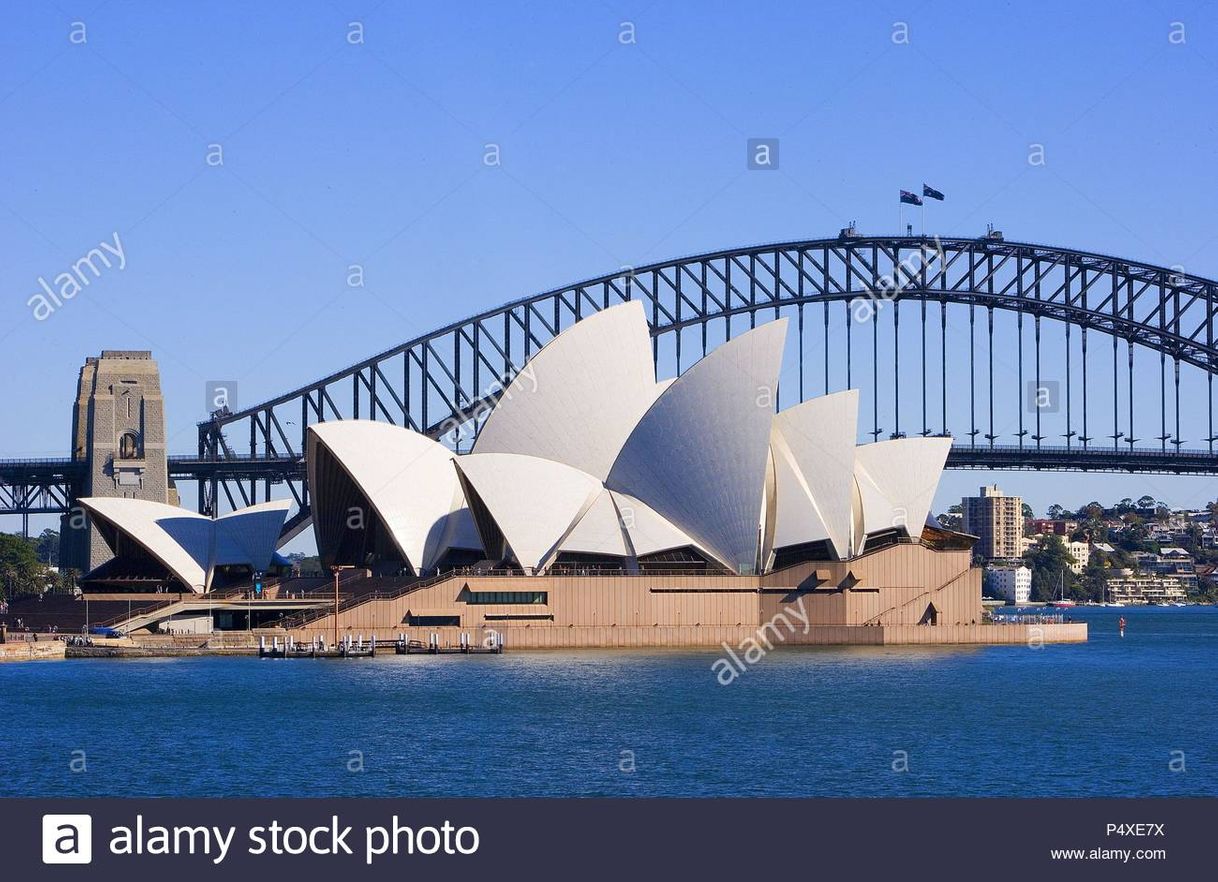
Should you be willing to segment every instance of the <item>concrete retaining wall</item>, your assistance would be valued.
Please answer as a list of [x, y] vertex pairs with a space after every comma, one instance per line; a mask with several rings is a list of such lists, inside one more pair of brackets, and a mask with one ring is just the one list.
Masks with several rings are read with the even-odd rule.
[[20, 640], [14, 641], [10, 634], [9, 641], [0, 645], [0, 661], [24, 661], [40, 659], [61, 659], [65, 657], [65, 643], [59, 640], [44, 639], [36, 642]]
[[[773, 645], [897, 645], [910, 644], [1035, 645], [1043, 643], [1083, 642], [1087, 641], [1087, 625], [1083, 623], [1034, 625], [852, 626], [811, 626], [807, 634], [797, 622], [795, 633], [782, 627], [778, 637], [770, 636]], [[494, 630], [503, 635], [505, 649], [638, 648], [675, 648], [716, 647], [724, 643], [734, 647], [749, 638], [758, 638], [758, 628], [749, 626], [724, 626], [564, 627], [544, 625], [506, 626]], [[391, 643], [400, 633], [411, 639], [427, 643], [434, 632], [442, 645], [458, 645], [462, 633], [469, 634], [472, 643], [483, 643], [489, 639], [490, 628], [402, 627], [395, 630], [363, 631], [365, 640], [375, 635], [378, 642]], [[315, 635], [333, 643], [333, 631], [300, 630], [291, 635], [299, 640], [310, 641]], [[354, 638], [362, 635], [357, 629], [349, 632]]]

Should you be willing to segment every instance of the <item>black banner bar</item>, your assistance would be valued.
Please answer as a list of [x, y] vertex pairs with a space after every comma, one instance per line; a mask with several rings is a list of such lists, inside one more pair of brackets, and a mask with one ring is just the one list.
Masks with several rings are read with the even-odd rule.
[[1011, 800], [990, 799], [636, 800], [331, 799], [269, 800], [113, 799], [80, 800], [0, 799], [0, 865], [8, 879], [85, 878], [136, 880], [257, 879], [467, 879], [625, 879], [878, 878], [880, 874], [943, 879], [1180, 879], [1212, 876], [1214, 801], [1198, 799]]

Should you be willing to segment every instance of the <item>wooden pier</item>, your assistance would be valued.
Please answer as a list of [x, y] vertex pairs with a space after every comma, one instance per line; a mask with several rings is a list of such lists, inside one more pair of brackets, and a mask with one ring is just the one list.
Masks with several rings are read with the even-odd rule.
[[336, 644], [326, 644], [324, 640], [319, 638], [307, 643], [301, 642], [288, 638], [281, 644], [278, 637], [272, 638], [271, 644], [267, 644], [264, 636], [259, 638], [258, 658], [370, 658], [375, 657], [377, 649], [375, 636], [366, 643], [362, 635], [357, 638], [348, 637]]
[[[258, 657], [278, 659], [303, 658], [374, 658], [378, 649], [375, 635], [366, 642], [363, 636], [353, 637], [349, 635], [335, 644], [327, 644], [323, 638], [318, 637], [309, 642], [301, 642], [288, 637], [281, 643], [278, 637], [273, 637], [269, 645], [264, 635], [259, 638]], [[496, 633], [485, 643], [479, 644], [471, 641], [469, 634], [462, 632], [457, 644], [441, 644], [438, 634], [432, 633], [426, 643], [419, 640], [408, 640], [404, 634], [399, 634], [393, 645], [395, 655], [415, 655], [463, 654], [467, 655], [502, 654], [504, 647], [503, 635]]]
[[395, 654], [401, 655], [424, 654], [434, 655], [441, 654], [502, 654], [504, 648], [503, 635], [494, 631], [485, 644], [476, 644], [470, 640], [468, 633], [462, 632], [457, 645], [440, 643], [438, 634], [432, 632], [427, 643], [419, 640], [408, 640], [401, 633], [394, 645]]

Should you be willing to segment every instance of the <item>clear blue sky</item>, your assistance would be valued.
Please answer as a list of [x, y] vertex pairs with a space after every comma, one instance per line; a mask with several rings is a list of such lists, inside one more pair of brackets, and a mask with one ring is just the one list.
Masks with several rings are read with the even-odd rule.
[[[897, 227], [896, 189], [930, 183], [949, 195], [928, 212], [928, 232], [977, 235], [991, 221], [1012, 238], [1101, 251], [1217, 277], [1218, 12], [1204, 3], [1069, 4], [886, 3], [814, 5], [806, 3], [294, 3], [8, 2], [0, 14], [0, 362], [8, 394], [0, 419], [0, 457], [67, 454], [74, 379], [83, 358], [104, 348], [152, 348], [163, 370], [173, 450], [192, 451], [207, 380], [238, 380], [240, 403], [249, 405], [442, 324], [517, 297], [631, 264], [740, 244], [831, 235], [851, 219], [869, 233]], [[1214, 498], [1216, 482], [1146, 477], [952, 473], [942, 482], [939, 509], [992, 476], [1037, 507], [1149, 493], [1181, 506]], [[48, 278], [118, 231], [128, 266], [108, 272], [43, 322], [33, 320], [27, 301]], [[745, 140], [780, 137], [780, 174], [745, 172]], [[346, 287], [347, 266], [364, 265], [367, 288]], [[482, 164], [486, 143], [499, 144], [501, 168]], [[207, 165], [208, 144], [221, 144], [223, 166]], [[909, 45], [893, 42], [895, 22], [908, 23]], [[1033, 143], [1044, 144], [1044, 167], [1027, 162]], [[347, 42], [353, 20], [363, 22], [363, 45]], [[621, 43], [622, 22], [633, 23], [637, 43]]]

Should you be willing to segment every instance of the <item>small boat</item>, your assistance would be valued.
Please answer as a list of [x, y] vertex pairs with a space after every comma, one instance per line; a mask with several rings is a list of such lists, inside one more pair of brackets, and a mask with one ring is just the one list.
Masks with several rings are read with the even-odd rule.
[[1060, 608], [1072, 608], [1078, 605], [1074, 600], [1067, 600], [1064, 596], [1064, 569], [1059, 576], [1059, 591], [1060, 599], [1049, 602], [1049, 607]]

